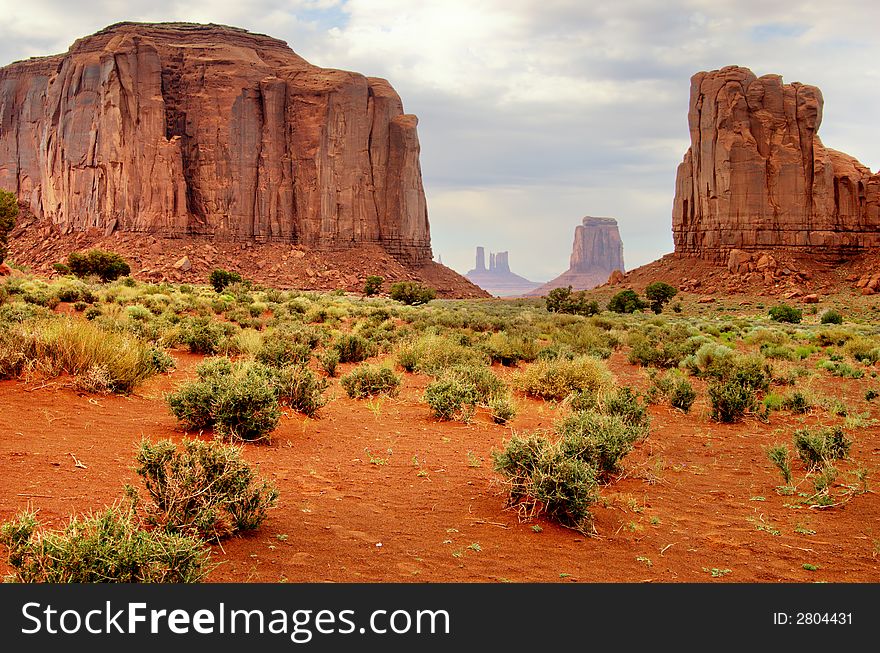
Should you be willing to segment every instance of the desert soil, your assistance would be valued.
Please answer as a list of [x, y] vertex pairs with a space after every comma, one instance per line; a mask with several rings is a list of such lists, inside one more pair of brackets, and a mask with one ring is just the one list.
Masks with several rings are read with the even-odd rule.
[[[504, 495], [493, 472], [490, 453], [509, 437], [511, 428], [495, 425], [481, 412], [470, 424], [435, 421], [419, 399], [428, 378], [407, 374], [399, 397], [369, 402], [349, 400], [336, 381], [329, 391], [336, 396], [314, 420], [293, 413], [285, 415], [270, 445], [245, 445], [244, 456], [280, 488], [280, 503], [260, 530], [214, 547], [213, 560], [219, 564], [208, 580], [220, 582], [443, 582], [760, 582], [797, 581], [868, 582], [880, 580], [880, 502], [874, 492], [856, 496], [844, 506], [821, 510], [795, 506], [797, 498], [776, 493], [782, 478], [768, 460], [763, 447], [776, 442], [789, 442], [794, 428], [817, 420], [775, 412], [768, 425], [753, 418], [740, 425], [720, 425], [708, 419], [704, 390], [689, 416], [665, 406], [651, 406], [651, 433], [626, 460], [622, 477], [602, 488], [602, 499], [594, 508], [596, 534], [589, 537], [546, 521], [523, 523], [504, 504]], [[162, 397], [191, 375], [200, 357], [177, 352], [178, 370], [151, 380], [130, 397], [79, 395], [61, 379], [51, 382], [0, 381], [0, 498], [0, 520], [31, 504], [51, 527], [61, 527], [71, 513], [98, 509], [119, 497], [124, 482], [139, 483], [131, 465], [140, 439], [184, 438]], [[880, 461], [880, 428], [873, 426], [856, 432], [848, 470], [864, 466], [875, 479]], [[560, 409], [520, 396], [520, 414], [511, 426], [516, 430], [550, 428]], [[849, 406], [878, 416], [874, 406], [863, 399], [865, 382], [829, 380], [815, 390], [839, 397]], [[646, 376], [618, 351], [608, 362], [622, 384], [646, 387]]]

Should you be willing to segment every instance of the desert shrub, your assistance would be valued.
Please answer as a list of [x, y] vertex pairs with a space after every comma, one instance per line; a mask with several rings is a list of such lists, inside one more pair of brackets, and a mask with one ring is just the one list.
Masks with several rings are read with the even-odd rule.
[[552, 443], [545, 437], [537, 435], [522, 436], [514, 434], [502, 450], [492, 452], [495, 471], [503, 475], [503, 480], [509, 491], [508, 505], [517, 509], [521, 519], [530, 519], [544, 515], [568, 527], [584, 532], [588, 529], [591, 519], [589, 508], [597, 500], [595, 470], [580, 459], [566, 457], [557, 445]]
[[209, 276], [209, 282], [217, 293], [221, 293], [229, 286], [243, 281], [241, 275], [233, 271], [229, 271], [222, 269], [214, 269]]
[[661, 375], [654, 373], [652, 377], [652, 384], [646, 393], [646, 398], [649, 403], [656, 403], [665, 398], [671, 406], [688, 413], [697, 396], [692, 384], [679, 370], [671, 370]]
[[846, 342], [843, 348], [845, 353], [858, 362], [872, 365], [880, 361], [880, 343], [873, 339], [865, 337], [855, 337]]
[[485, 364], [489, 361], [482, 353], [474, 349], [462, 345], [445, 336], [426, 334], [415, 339], [403, 342], [397, 347], [396, 356], [398, 364], [405, 370], [409, 372], [420, 372], [433, 375], [437, 375], [447, 368], [458, 365], [476, 365]]
[[72, 252], [68, 255], [67, 264], [73, 274], [81, 278], [96, 276], [103, 282], [113, 281], [121, 277], [128, 276], [131, 272], [129, 264], [119, 254], [98, 249], [92, 249], [85, 253]]
[[451, 420], [460, 419], [467, 421], [471, 416], [478, 401], [476, 388], [473, 384], [461, 379], [449, 376], [436, 380], [426, 386], [424, 400], [430, 407], [434, 416], [442, 420]]
[[337, 372], [337, 368], [340, 361], [339, 352], [334, 349], [327, 349], [318, 356], [318, 361], [329, 377], [335, 377]]
[[90, 306], [85, 310], [84, 315], [85, 319], [90, 321], [94, 320], [102, 315], [102, 310], [97, 306]]
[[102, 368], [106, 375], [107, 389], [113, 392], [128, 393], [138, 384], [155, 373], [150, 346], [134, 337], [124, 334], [105, 330], [90, 323], [71, 319], [63, 319], [33, 324], [24, 324], [0, 331], [0, 377], [18, 375], [26, 369], [36, 369], [46, 376], [56, 376], [65, 373], [75, 376], [82, 375], [94, 368]]
[[629, 340], [630, 350], [628, 359], [631, 364], [637, 364], [648, 367], [669, 368], [676, 367], [689, 356], [693, 354], [700, 342], [692, 338], [681, 337], [684, 334], [674, 334], [664, 329], [647, 335], [637, 332], [630, 335]]
[[182, 324], [181, 342], [187, 345], [192, 353], [208, 355], [216, 354], [221, 348], [227, 336], [227, 328], [208, 317], [201, 317], [194, 318]]
[[571, 360], [577, 356], [576, 352], [568, 345], [561, 343], [554, 343], [545, 347], [544, 347], [538, 351], [536, 359], [545, 360], [555, 360], [559, 358]]
[[617, 416], [621, 418], [626, 424], [646, 431], [649, 421], [646, 405], [642, 403], [640, 397], [630, 387], [619, 387], [602, 394], [600, 402], [600, 406], [602, 414]]
[[82, 301], [78, 301], [73, 304], [73, 306], [74, 310], [78, 312], [82, 312], [86, 310], [87, 309], [89, 305]]
[[598, 393], [613, 385], [614, 379], [607, 367], [601, 360], [587, 356], [581, 356], [571, 360], [558, 359], [552, 361], [540, 360], [528, 365], [524, 370], [517, 372], [514, 378], [514, 385], [526, 394], [545, 399], [561, 401], [574, 391], [589, 390]]
[[8, 563], [13, 572], [7, 580], [26, 583], [188, 583], [199, 582], [208, 572], [209, 553], [200, 538], [168, 533], [158, 529], [144, 530], [131, 507], [115, 506], [93, 514], [73, 518], [63, 529], [56, 531], [41, 530], [35, 512], [25, 511], [0, 527], [0, 543], [7, 549]]
[[768, 456], [771, 462], [779, 469], [783, 476], [783, 479], [786, 485], [791, 485], [792, 481], [791, 459], [791, 455], [787, 446], [783, 444], [778, 444], [771, 446], [768, 450]]
[[816, 430], [804, 429], [797, 430], [794, 434], [794, 446], [802, 461], [812, 469], [819, 469], [831, 460], [847, 458], [851, 445], [851, 440], [847, 438], [842, 428], [838, 426], [821, 428]]
[[812, 403], [809, 397], [801, 391], [794, 391], [783, 399], [782, 404], [782, 408], [800, 414], [808, 413], [812, 407]]
[[365, 284], [363, 289], [363, 293], [368, 296], [372, 296], [378, 294], [384, 281], [383, 277], [376, 275], [369, 275], [366, 279]]
[[0, 189], [0, 262], [2, 264], [8, 252], [8, 235], [12, 230], [15, 225], [19, 210], [16, 193]]
[[274, 370], [271, 381], [277, 392], [279, 401], [283, 404], [309, 417], [315, 417], [319, 411], [327, 402], [323, 394], [329, 385], [327, 381], [319, 377], [304, 364], [287, 366]]
[[570, 413], [557, 423], [556, 430], [560, 437], [559, 446], [566, 457], [578, 459], [594, 469], [598, 478], [604, 478], [619, 470], [620, 462], [632, 450], [633, 444], [646, 435], [646, 428], [633, 424], [629, 424], [622, 415], [604, 414], [594, 411]]
[[843, 323], [843, 317], [841, 313], [834, 309], [828, 309], [821, 315], [820, 320], [820, 324], [832, 324], [839, 325]]
[[396, 394], [401, 383], [401, 377], [388, 367], [380, 365], [362, 364], [340, 378], [340, 382], [350, 398], [358, 399], [383, 394], [392, 396]]
[[854, 336], [849, 329], [829, 327], [818, 331], [815, 334], [816, 343], [820, 346], [824, 347], [831, 346], [842, 346]]
[[186, 441], [183, 450], [179, 450], [169, 439], [153, 444], [145, 440], [140, 443], [136, 458], [136, 472], [142, 478], [151, 503], [146, 509], [150, 522], [170, 533], [199, 536], [208, 540], [218, 540], [240, 531], [255, 530], [266, 519], [268, 510], [276, 504], [278, 491], [266, 481], [257, 478], [251, 468], [241, 457], [241, 448], [224, 445], [218, 442]]
[[846, 362], [830, 360], [826, 360], [818, 362], [817, 367], [827, 371], [837, 377], [858, 379], [864, 377], [864, 371], [853, 367]]
[[787, 323], [800, 323], [802, 319], [802, 312], [801, 310], [786, 304], [781, 304], [771, 308], [769, 312], [769, 316], [773, 321]]
[[398, 282], [391, 285], [389, 295], [393, 300], [401, 302], [407, 305], [415, 305], [426, 304], [435, 298], [436, 294], [435, 290], [416, 282]]
[[599, 398], [598, 389], [585, 389], [576, 390], [568, 395], [565, 400], [571, 411], [588, 411], [598, 409], [599, 405]]
[[506, 424], [515, 418], [517, 413], [517, 408], [509, 392], [499, 392], [490, 397], [487, 405], [489, 409], [492, 420], [497, 424]]
[[236, 439], [254, 441], [268, 439], [271, 431], [277, 426], [280, 416], [278, 401], [278, 392], [270, 369], [260, 364], [251, 362], [233, 363], [224, 358], [208, 360], [197, 368], [198, 380], [186, 383], [167, 398], [171, 411], [186, 428], [194, 430], [213, 428], [220, 435]]
[[537, 347], [533, 339], [519, 335], [512, 335], [506, 332], [498, 332], [490, 335], [487, 340], [481, 343], [480, 349], [485, 352], [493, 363], [499, 363], [504, 366], [514, 366], [521, 361], [534, 361], [538, 354]]
[[339, 362], [344, 363], [361, 362], [369, 358], [377, 353], [377, 348], [374, 343], [361, 336], [356, 334], [346, 333], [339, 336], [331, 346], [339, 353]]
[[289, 365], [307, 363], [311, 357], [311, 346], [284, 337], [283, 331], [265, 335], [255, 357], [256, 361], [269, 366], [279, 368]]
[[648, 304], [642, 300], [635, 291], [628, 289], [619, 292], [612, 297], [607, 306], [608, 310], [618, 313], [627, 314], [647, 308]]
[[588, 316], [597, 315], [600, 311], [598, 302], [588, 299], [585, 291], [572, 292], [572, 286], [555, 288], [550, 291], [545, 299], [546, 310], [550, 312]]
[[880, 395], [880, 391], [873, 388], [871, 388], [865, 391], [864, 397], [866, 401], [872, 401]]
[[666, 283], [657, 281], [648, 285], [645, 290], [645, 297], [649, 300], [651, 310], [656, 314], [661, 314], [665, 305], [679, 292], [676, 288]]
[[753, 408], [757, 400], [755, 390], [751, 385], [745, 384], [739, 379], [732, 378], [727, 380], [717, 381], [710, 384], [708, 390], [711, 407], [711, 416], [714, 420], [725, 423], [731, 423], [741, 421], [747, 411]]

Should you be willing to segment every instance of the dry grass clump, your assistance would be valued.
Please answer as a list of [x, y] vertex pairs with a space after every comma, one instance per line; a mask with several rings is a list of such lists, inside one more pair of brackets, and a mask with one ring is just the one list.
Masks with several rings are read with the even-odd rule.
[[528, 395], [550, 400], [562, 401], [574, 392], [585, 391], [598, 395], [614, 386], [615, 379], [602, 360], [588, 356], [581, 356], [573, 359], [539, 360], [515, 375], [513, 382], [516, 388]]

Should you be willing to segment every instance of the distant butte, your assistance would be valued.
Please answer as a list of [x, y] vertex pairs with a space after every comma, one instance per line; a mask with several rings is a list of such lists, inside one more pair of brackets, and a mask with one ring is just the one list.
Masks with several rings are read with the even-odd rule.
[[540, 285], [510, 271], [509, 255], [507, 251], [489, 254], [489, 267], [486, 266], [486, 255], [483, 247], [476, 247], [476, 253], [475, 268], [471, 270], [465, 275], [468, 280], [493, 295], [500, 297], [515, 297], [525, 295]]
[[614, 271], [624, 272], [623, 247], [616, 219], [612, 218], [587, 216], [582, 219], [582, 223], [576, 227], [569, 269], [558, 277], [529, 293], [536, 296], [544, 295], [554, 288], [571, 286], [575, 290], [584, 290], [593, 288], [605, 283]]

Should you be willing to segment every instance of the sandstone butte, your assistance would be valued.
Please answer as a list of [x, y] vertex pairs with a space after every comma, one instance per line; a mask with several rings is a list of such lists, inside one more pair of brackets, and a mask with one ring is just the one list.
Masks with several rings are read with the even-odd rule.
[[509, 261], [509, 252], [505, 251], [489, 254], [489, 267], [486, 266], [486, 254], [483, 247], [476, 247], [475, 267], [464, 275], [468, 280], [493, 295], [499, 297], [518, 297], [527, 294], [542, 284], [533, 282], [511, 271]]
[[875, 174], [851, 156], [825, 147], [817, 134], [823, 115], [823, 96], [818, 88], [800, 83], [784, 84], [780, 75], [755, 76], [748, 68], [730, 66], [715, 71], [698, 73], [692, 77], [688, 116], [691, 144], [677, 172], [673, 216], [675, 254], [694, 255], [743, 269], [751, 257], [759, 260], [763, 252], [783, 253], [810, 258], [844, 260], [880, 247], [880, 174]]
[[575, 230], [569, 269], [561, 275], [536, 289], [530, 295], [540, 296], [545, 295], [554, 288], [571, 286], [575, 290], [591, 289], [607, 282], [611, 274], [616, 271], [624, 272], [623, 245], [615, 218], [585, 216]]
[[317, 249], [378, 247], [409, 267], [430, 266], [432, 256], [426, 202], [421, 179], [416, 117], [403, 112], [401, 100], [387, 81], [351, 72], [320, 68], [299, 57], [283, 41], [231, 27], [182, 23], [142, 24], [121, 22], [75, 42], [67, 53], [13, 63], [0, 70], [0, 187], [11, 190], [41, 223], [49, 222], [56, 234], [136, 234], [177, 238], [191, 236], [210, 237], [211, 242], [285, 243]]

